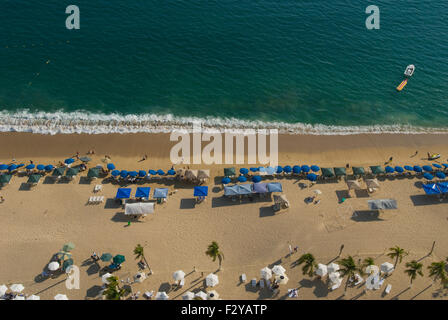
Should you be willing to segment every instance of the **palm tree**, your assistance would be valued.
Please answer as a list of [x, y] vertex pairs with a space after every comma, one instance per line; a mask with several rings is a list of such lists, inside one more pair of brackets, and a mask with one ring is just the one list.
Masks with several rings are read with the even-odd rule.
[[214, 263], [214, 260], [215, 262], [217, 257], [219, 261], [219, 266], [218, 270], [221, 270], [221, 267], [222, 261], [224, 258], [222, 251], [220, 251], [218, 243], [215, 241], [211, 241], [213, 242], [209, 245], [205, 254], [211, 257]]
[[350, 279], [354, 278], [356, 272], [361, 270], [361, 268], [357, 266], [352, 256], [349, 256], [337, 262], [340, 266], [339, 272], [341, 273], [342, 277], [348, 276], [346, 282], [344, 292], [345, 295], [348, 285]]
[[298, 265], [302, 265], [300, 264], [304, 263], [304, 265], [302, 268], [302, 271], [303, 275], [307, 275], [312, 278], [315, 272], [315, 267], [317, 267], [317, 264], [313, 255], [309, 253], [305, 253], [307, 254], [303, 254], [297, 261]]
[[440, 280], [443, 285], [446, 285], [448, 281], [445, 269], [446, 269], [446, 263], [445, 261], [441, 261], [439, 262], [434, 262], [429, 266], [428, 267], [429, 271], [429, 275], [433, 280], [434, 283], [438, 280]]
[[422, 267], [423, 269], [423, 264], [416, 262], [418, 261], [413, 260], [410, 262], [406, 263], [406, 267], [409, 268], [405, 270], [405, 274], [406, 272], [410, 278], [410, 287], [412, 286], [412, 282], [416, 279], [417, 275], [423, 276]]
[[144, 260], [145, 263], [148, 267], [151, 275], [152, 273], [152, 271], [149, 264], [146, 259], [145, 255], [144, 254], [144, 248], [139, 244], [138, 243], [134, 250], [134, 254], [137, 256], [134, 258]]
[[364, 269], [368, 268], [367, 267], [375, 264], [374, 261], [375, 260], [371, 257], [368, 257], [364, 259], [359, 269], [361, 270], [359, 270], [361, 274], [361, 275], [365, 275]]
[[401, 263], [403, 257], [408, 255], [410, 253], [408, 252], [398, 246], [395, 246], [395, 247], [388, 249], [391, 251], [386, 255], [389, 256], [391, 258], [395, 258], [395, 262], [394, 267], [395, 269], [399, 261]]
[[126, 290], [119, 287], [118, 282], [118, 278], [113, 276], [108, 278], [108, 282], [106, 290], [104, 290], [103, 294], [107, 300], [120, 300], [124, 295]]

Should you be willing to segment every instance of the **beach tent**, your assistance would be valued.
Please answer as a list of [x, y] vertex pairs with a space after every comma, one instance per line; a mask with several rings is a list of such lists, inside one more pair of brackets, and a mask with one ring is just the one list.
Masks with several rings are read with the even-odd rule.
[[98, 168], [90, 168], [88, 172], [87, 177], [92, 178], [98, 178], [100, 172]]
[[10, 181], [12, 177], [12, 175], [8, 174], [3, 174], [1, 175], [0, 176], [0, 183], [3, 184], [8, 184]]
[[234, 167], [230, 167], [232, 168], [224, 168], [224, 176], [229, 177], [235, 176], [236, 172]]
[[79, 169], [77, 168], [69, 168], [66, 172], [65, 176], [72, 177], [77, 175], [79, 171]]
[[155, 298], [155, 300], [168, 300], [169, 298], [169, 296], [165, 293], [167, 292], [157, 292]]
[[299, 174], [301, 171], [301, 167], [297, 165], [293, 166], [292, 170], [294, 174]]
[[248, 174], [249, 170], [246, 168], [240, 168], [239, 172], [244, 175]]
[[423, 184], [423, 188], [426, 194], [428, 195], [441, 194], [441, 190], [437, 187], [439, 186], [435, 184]]
[[262, 279], [266, 279], [267, 280], [271, 278], [272, 278], [272, 270], [270, 268], [266, 267], [265, 267], [260, 270], [260, 276]]
[[217, 300], [219, 299], [219, 295], [216, 290], [212, 290], [207, 293], [207, 300]]
[[325, 178], [330, 178], [335, 177], [335, 173], [333, 168], [323, 168], [321, 169], [322, 175]]
[[327, 265], [327, 269], [328, 273], [334, 273], [340, 269], [339, 265], [333, 262], [334, 263], [331, 263]]
[[393, 199], [380, 199], [378, 200], [368, 200], [368, 204], [369, 210], [380, 210], [393, 209], [397, 209], [397, 201]]
[[273, 175], [275, 172], [275, 168], [269, 166], [267, 167], [266, 168], [266, 175]]
[[66, 168], [64, 167], [58, 167], [60, 168], [55, 168], [52, 174], [52, 176], [56, 176], [58, 177], [64, 175]]
[[395, 171], [395, 169], [390, 166], [386, 166], [385, 169], [386, 173], [394, 173]]
[[168, 194], [168, 188], [156, 188], [154, 191], [153, 198], [157, 199], [162, 198], [167, 198]]
[[370, 166], [370, 167], [372, 174], [376, 174], [374, 175], [380, 174], [384, 174], [385, 172], [385, 170], [380, 166]]
[[262, 180], [261, 176], [253, 176], [252, 178], [252, 182], [257, 183], [261, 181]]
[[394, 265], [388, 262], [386, 262], [382, 264], [381, 263], [380, 270], [383, 272], [389, 274], [394, 271]]
[[233, 196], [238, 195], [238, 185], [234, 185], [232, 186], [224, 186], [224, 195], [227, 196]]
[[109, 170], [113, 170], [116, 169], [115, 165], [112, 163], [108, 163], [107, 166], [108, 171]]
[[367, 186], [367, 188], [375, 189], [376, 188], [380, 188], [380, 187], [379, 183], [377, 179], [366, 179], [365, 182]]
[[29, 184], [37, 184], [39, 181], [41, 177], [42, 176], [38, 174], [34, 174], [30, 176], [27, 182]]
[[218, 276], [212, 273], [208, 274], [205, 279], [206, 283], [206, 286], [211, 287], [213, 287], [220, 283], [219, 282]]
[[185, 292], [182, 296], [182, 299], [185, 300], [193, 300], [195, 296], [195, 294], [193, 292], [189, 291]]
[[438, 189], [439, 187], [440, 192], [444, 194], [448, 193], [448, 182], [440, 182], [438, 183], [437, 184]]
[[119, 199], [129, 199], [131, 194], [131, 188], [120, 188], [117, 190], [116, 197], [114, 198]]
[[365, 173], [365, 169], [362, 167], [352, 167], [353, 173], [355, 175], [364, 175]]
[[238, 194], [241, 195], [251, 194], [252, 192], [252, 184], [239, 184], [241, 185], [237, 185]]
[[135, 194], [135, 198], [149, 198], [150, 190], [152, 188], [148, 187], [137, 187]]
[[202, 300], [207, 300], [207, 296], [208, 297], [206, 293], [202, 291], [200, 291], [195, 294], [195, 298], [198, 298]]
[[272, 183], [267, 183], [267, 188], [269, 192], [282, 192], [282, 184], [277, 182], [270, 182]]
[[346, 182], [349, 190], [353, 189], [354, 190], [358, 190], [362, 189], [358, 181], [356, 180], [347, 180]]
[[244, 176], [239, 176], [237, 180], [240, 182], [246, 182], [247, 180], [248, 179]]
[[346, 176], [346, 169], [343, 167], [335, 167], [334, 170], [334, 172], [337, 177]]
[[221, 181], [222, 184], [227, 184], [231, 182], [231, 179], [227, 177], [224, 177]]
[[313, 182], [317, 180], [317, 175], [313, 173], [309, 173], [308, 175], [307, 173], [307, 178], [308, 180]]
[[194, 196], [197, 197], [206, 197], [208, 194], [208, 186], [195, 186], [194, 189]]
[[125, 204], [125, 215], [141, 215], [154, 213], [155, 202], [139, 202], [135, 203]]
[[267, 193], [268, 191], [267, 184], [265, 183], [254, 183], [253, 186], [253, 192], [256, 193]]

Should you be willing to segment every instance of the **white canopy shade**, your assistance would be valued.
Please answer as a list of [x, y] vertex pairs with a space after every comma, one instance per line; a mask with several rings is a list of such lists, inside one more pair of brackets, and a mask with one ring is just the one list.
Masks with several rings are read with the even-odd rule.
[[135, 203], [125, 204], [125, 215], [138, 215], [149, 214], [154, 213], [155, 203], [153, 202], [139, 202]]
[[289, 278], [284, 274], [280, 275], [277, 275], [275, 278], [276, 282], [279, 284], [287, 284], [287, 283], [289, 280]]
[[10, 289], [12, 292], [19, 293], [23, 291], [24, 290], [24, 286], [21, 284], [12, 284], [10, 287]]
[[282, 275], [284, 274], [286, 270], [280, 265], [276, 265], [272, 268], [272, 272], [276, 275]]
[[331, 272], [333, 273], [329, 273], [329, 278], [331, 282], [335, 284], [342, 280], [340, 277], [340, 273], [338, 272]]
[[379, 271], [379, 270], [378, 266], [374, 265], [370, 265], [366, 267], [366, 272], [367, 274], [378, 273]]
[[134, 277], [134, 281], [137, 282], [142, 283], [146, 278], [146, 274], [142, 272], [137, 273]]
[[4, 294], [7, 292], [8, 288], [7, 286], [3, 284], [3, 285], [0, 286], [0, 296], [6, 295]]
[[184, 279], [185, 275], [185, 274], [182, 270], [178, 270], [173, 273], [173, 277], [175, 281], [179, 281], [183, 279]]
[[67, 296], [64, 294], [57, 294], [54, 298], [54, 300], [69, 300]]
[[196, 297], [198, 297], [202, 299], [203, 300], [207, 300], [207, 296], [208, 297], [206, 293], [202, 291], [200, 291], [196, 293], [195, 296]]
[[48, 265], [48, 269], [51, 271], [55, 271], [58, 270], [60, 266], [58, 262], [54, 261], [52, 263], [51, 261]]
[[384, 262], [386, 263], [381, 264], [380, 268], [382, 272], [386, 273], [390, 273], [394, 271], [394, 265], [388, 262]]
[[169, 296], [165, 293], [167, 292], [157, 292], [155, 298], [157, 300], [168, 300], [169, 298]]
[[260, 270], [261, 279], [262, 278], [267, 280], [271, 278], [272, 278], [272, 272], [270, 268], [266, 267]]
[[27, 300], [40, 300], [40, 296], [34, 295], [32, 295], [28, 297]]
[[318, 269], [317, 267], [316, 273], [317, 275], [322, 277], [326, 275], [327, 275], [328, 271], [327, 270], [327, 266], [323, 264], [318, 264]]
[[218, 300], [219, 298], [219, 294], [214, 290], [210, 291], [209, 291], [207, 295], [207, 300]]
[[339, 265], [335, 263], [331, 263], [327, 265], [327, 269], [328, 273], [337, 272], [335, 271], [339, 270]]
[[189, 291], [186, 292], [186, 293], [182, 295], [182, 299], [185, 300], [194, 300], [192, 299], [196, 296], [195, 295], [193, 292]]
[[213, 287], [220, 283], [219, 282], [218, 276], [212, 273], [208, 275], [205, 280], [206, 280], [206, 285], [210, 287]]
[[105, 284], [109, 283], [108, 282], [108, 278], [112, 277], [113, 275], [109, 273], [107, 273], [103, 275], [102, 278], [102, 282]]

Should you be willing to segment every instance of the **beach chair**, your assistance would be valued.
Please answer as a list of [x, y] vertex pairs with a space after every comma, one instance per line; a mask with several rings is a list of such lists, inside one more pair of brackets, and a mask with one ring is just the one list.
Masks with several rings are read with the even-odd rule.
[[179, 287], [182, 288], [183, 287], [185, 283], [185, 279], [183, 277], [182, 279], [179, 283]]
[[94, 202], [94, 198], [95, 197], [91, 196], [88, 201], [88, 204], [93, 204]]
[[243, 283], [246, 282], [247, 278], [246, 279], [246, 274], [242, 274], [241, 276], [241, 280]]
[[143, 295], [147, 300], [148, 298], [148, 300], [152, 298], [154, 294], [154, 291], [146, 291]]
[[102, 185], [95, 185], [94, 190], [94, 192], [98, 192], [102, 190]]
[[256, 287], [257, 285], [257, 279], [255, 278], [254, 277], [251, 281], [251, 283], [252, 287]]
[[104, 196], [100, 196], [102, 197], [99, 197], [99, 203], [103, 203], [104, 201]]
[[263, 279], [260, 279], [259, 284], [261, 289], [264, 288], [264, 283]]
[[388, 284], [385, 290], [385, 294], [389, 294], [392, 288], [392, 285], [390, 284]]

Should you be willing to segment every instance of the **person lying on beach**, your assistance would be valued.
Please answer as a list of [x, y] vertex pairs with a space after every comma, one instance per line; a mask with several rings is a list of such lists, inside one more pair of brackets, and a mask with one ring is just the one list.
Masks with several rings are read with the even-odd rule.
[[140, 162], [143, 161], [144, 161], [149, 157], [145, 154], [140, 161]]
[[390, 157], [388, 161], [384, 163], [386, 164], [386, 165], [392, 162], [393, 158], [394, 157]]

